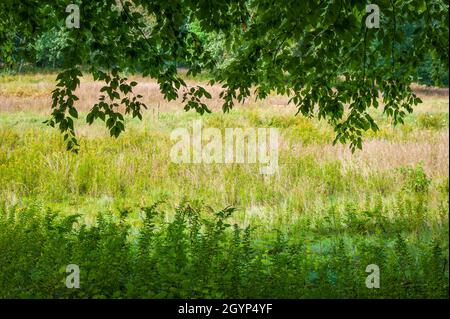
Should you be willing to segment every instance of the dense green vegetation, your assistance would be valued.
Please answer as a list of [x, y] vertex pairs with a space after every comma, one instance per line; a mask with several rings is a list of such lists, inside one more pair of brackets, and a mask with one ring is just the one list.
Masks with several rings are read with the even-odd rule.
[[[65, 66], [62, 58], [64, 54], [64, 49], [67, 45], [67, 31], [63, 28], [54, 28], [39, 36], [36, 41], [35, 50], [35, 63], [24, 63], [21, 57], [20, 50], [28, 50], [28, 47], [18, 43], [17, 52], [13, 54], [12, 61], [4, 71], [13, 74], [22, 71], [60, 70]], [[420, 84], [441, 87], [448, 87], [449, 81], [448, 74], [448, 70], [443, 62], [438, 59], [435, 55], [426, 54], [419, 63], [416, 74], [414, 74], [415, 81]], [[219, 61], [219, 67], [227, 63], [230, 58], [226, 51], [227, 49], [225, 38], [219, 33], [209, 33], [202, 30], [197, 20], [193, 22], [187, 23], [186, 27], [197, 35], [201, 41], [206, 46], [208, 51]], [[413, 23], [404, 27], [408, 36], [412, 35], [415, 28]], [[186, 63], [177, 62], [175, 66], [182, 67], [187, 67]], [[403, 45], [402, 50], [409, 50], [410, 43]], [[210, 74], [203, 77], [205, 78], [211, 78]]]
[[[100, 214], [94, 224], [90, 226], [78, 222], [79, 216], [61, 217], [38, 206], [31, 206], [25, 209], [9, 208], [0, 210], [0, 297], [5, 298], [201, 298], [370, 298], [448, 298], [448, 222], [443, 211], [432, 220], [428, 219], [429, 211], [425, 201], [419, 198], [399, 198], [397, 210], [389, 211], [380, 203], [361, 211], [349, 206], [344, 214], [331, 208], [329, 219], [304, 219], [290, 226], [289, 230], [270, 232], [256, 238], [252, 226], [244, 228], [228, 223], [228, 218], [233, 212], [232, 207], [216, 212], [209, 211], [206, 219], [200, 208], [184, 203], [178, 207], [171, 221], [164, 221], [164, 216], [155, 205], [140, 209], [138, 220], [140, 227], [136, 228], [128, 219], [130, 212], [125, 210], [110, 214]], [[65, 265], [72, 263], [80, 265], [80, 289], [65, 289]], [[381, 269], [380, 289], [367, 289], [365, 285], [365, 266], [376, 263]], [[417, 184], [421, 193], [426, 184]]]

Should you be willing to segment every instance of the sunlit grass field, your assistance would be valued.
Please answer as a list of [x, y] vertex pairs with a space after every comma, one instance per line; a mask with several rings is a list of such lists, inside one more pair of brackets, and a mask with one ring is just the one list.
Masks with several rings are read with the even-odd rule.
[[[44, 125], [50, 111], [50, 93], [54, 86], [54, 73], [0, 78], [0, 297], [155, 297], [164, 298], [183, 297], [262, 297], [285, 298], [332, 297], [344, 298], [423, 297], [448, 297], [449, 90], [417, 88], [423, 103], [397, 128], [378, 110], [373, 111], [381, 131], [366, 134], [362, 151], [352, 154], [347, 145], [331, 145], [335, 134], [326, 122], [294, 115], [296, 110], [287, 103], [287, 98], [273, 95], [264, 101], [248, 101], [225, 115], [220, 110], [219, 87], [209, 88], [213, 95], [210, 105], [214, 112], [203, 116], [183, 111], [180, 101], [164, 102], [154, 82], [141, 79], [138, 89], [145, 97], [149, 108], [142, 120], [126, 120], [126, 131], [117, 139], [111, 138], [103, 123], [85, 124], [85, 116], [98, 97], [100, 85], [86, 77], [77, 93], [80, 98], [80, 119], [76, 124], [81, 146], [79, 155], [66, 152], [62, 137], [56, 130]], [[260, 175], [258, 164], [175, 164], [170, 161], [171, 131], [179, 127], [189, 128], [199, 118], [205, 127], [227, 128], [274, 127], [279, 129], [279, 172], [274, 175]], [[79, 262], [89, 275], [88, 288], [72, 291], [64, 289], [64, 265]], [[366, 267], [371, 263], [381, 267], [381, 282], [379, 290], [365, 287]], [[148, 230], [148, 219], [154, 203], [158, 203], [154, 229]], [[236, 210], [222, 221], [221, 209], [231, 206]], [[73, 227], [63, 227], [71, 215], [80, 215]], [[86, 243], [79, 225], [87, 225], [84, 231], [96, 238]], [[209, 268], [199, 275], [201, 260], [210, 259]], [[147, 273], [136, 264], [151, 265], [152, 273]], [[144, 236], [147, 243], [143, 258], [137, 247], [142, 247]], [[61, 247], [72, 243], [74, 249], [64, 253]], [[193, 211], [201, 222], [192, 224]], [[19, 258], [28, 251], [30, 258]], [[106, 247], [105, 237], [113, 244]], [[56, 215], [48, 219], [49, 210]]]

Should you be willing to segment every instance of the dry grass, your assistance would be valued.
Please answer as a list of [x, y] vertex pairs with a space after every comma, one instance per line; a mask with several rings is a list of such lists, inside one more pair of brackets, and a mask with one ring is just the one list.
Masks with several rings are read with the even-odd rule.
[[[34, 74], [36, 75], [14, 76], [0, 76], [0, 112], [31, 111], [41, 112], [47, 114], [51, 104], [51, 92], [55, 86], [56, 74]], [[135, 92], [143, 95], [146, 103], [152, 111], [169, 112], [180, 109], [182, 91], [178, 100], [170, 102], [165, 101], [157, 83], [151, 79], [139, 77], [133, 77], [139, 84]], [[431, 88], [415, 85], [414, 89], [417, 93], [425, 102], [417, 108], [416, 112], [426, 112], [440, 110], [446, 110], [448, 107], [448, 89], [443, 89]], [[91, 76], [87, 76], [82, 79], [82, 84], [76, 93], [79, 98], [78, 107], [82, 110], [87, 111], [97, 102], [100, 94], [99, 91], [103, 84], [99, 82], [94, 82]], [[187, 80], [188, 86], [205, 85], [212, 96], [212, 100], [208, 100], [208, 105], [212, 110], [217, 111], [221, 110], [222, 100], [218, 97], [222, 89], [220, 85], [208, 86], [206, 82], [202, 82]], [[273, 95], [268, 97], [265, 101], [256, 103], [252, 97], [242, 105], [246, 107], [250, 105], [279, 106], [287, 107], [291, 110], [295, 111], [294, 107], [288, 106], [288, 97]]]
[[427, 174], [433, 177], [445, 176], [449, 176], [449, 129], [433, 134], [424, 134], [424, 139], [419, 141], [390, 141], [382, 139], [370, 139], [365, 141], [363, 150], [352, 154], [350, 150], [344, 145], [338, 145], [334, 146], [330, 145], [311, 145], [300, 147], [295, 152], [298, 157], [308, 154], [312, 155], [318, 162], [324, 162], [334, 160], [340, 161], [344, 170], [349, 171], [356, 169], [362, 172], [366, 176], [375, 171], [389, 170], [404, 166], [415, 166], [421, 162]]

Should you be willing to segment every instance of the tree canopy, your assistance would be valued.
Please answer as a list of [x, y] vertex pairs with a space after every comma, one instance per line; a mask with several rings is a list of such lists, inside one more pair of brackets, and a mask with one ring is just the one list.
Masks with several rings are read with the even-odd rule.
[[[379, 130], [368, 110], [378, 107], [381, 96], [385, 113], [396, 124], [421, 101], [409, 87], [417, 78], [417, 66], [430, 53], [448, 68], [448, 1], [438, 0], [375, 0], [380, 10], [380, 28], [367, 28], [366, 23], [368, 1], [354, 0], [292, 0], [280, 1], [258, 0], [106, 0], [90, 1], [72, 0], [80, 9], [80, 28], [66, 28], [68, 0], [3, 0], [0, 4], [0, 60], [6, 66], [10, 61], [17, 41], [29, 44], [22, 54], [26, 60], [36, 59], [36, 38], [55, 28], [64, 32], [64, 45], [61, 50], [62, 68], [57, 78], [57, 86], [53, 93], [52, 114], [47, 123], [60, 129], [64, 133], [68, 148], [77, 152], [78, 146], [73, 119], [78, 117], [76, 89], [84, 72], [92, 74], [95, 80], [104, 82], [97, 102], [87, 116], [87, 123], [103, 120], [113, 136], [118, 136], [124, 129], [124, 115], [119, 110], [120, 105], [125, 106], [125, 114], [141, 118], [144, 105], [142, 96], [132, 93], [136, 84], [123, 76], [124, 72], [139, 73], [157, 80], [164, 98], [171, 101], [183, 95], [185, 110], [194, 110], [200, 113], [210, 112], [206, 102], [211, 96], [204, 87], [189, 87], [179, 74], [176, 65], [182, 62], [188, 69], [188, 75], [207, 71], [211, 78], [210, 84], [222, 85], [223, 111], [228, 112], [236, 102], [241, 102], [253, 95], [262, 100], [271, 92], [288, 95], [301, 114], [326, 119], [334, 128], [337, 142], [349, 143], [352, 149], [361, 148], [364, 130]], [[207, 43], [210, 38], [221, 39], [223, 54], [217, 54], [217, 48]]]

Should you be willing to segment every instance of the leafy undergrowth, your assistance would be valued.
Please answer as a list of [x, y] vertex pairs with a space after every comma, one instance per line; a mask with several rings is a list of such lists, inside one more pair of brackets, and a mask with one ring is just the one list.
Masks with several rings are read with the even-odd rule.
[[[431, 220], [426, 217], [426, 202], [416, 199], [395, 210], [387, 212], [381, 205], [362, 212], [347, 208], [345, 215], [329, 214], [330, 220], [316, 221], [315, 227], [311, 227], [311, 220], [300, 221], [289, 230], [258, 233], [252, 226], [242, 227], [228, 222], [235, 209], [230, 207], [217, 212], [202, 213], [206, 208], [183, 201], [169, 220], [157, 205], [141, 208], [138, 220], [131, 220], [127, 209], [114, 214], [99, 214], [92, 225], [87, 225], [77, 216], [63, 216], [37, 206], [0, 208], [0, 298], [326, 298], [448, 298], [448, 219], [444, 216]], [[68, 289], [65, 284], [67, 264], [77, 264], [80, 268], [80, 289]], [[366, 288], [366, 267], [372, 263], [380, 267], [380, 289]]]

